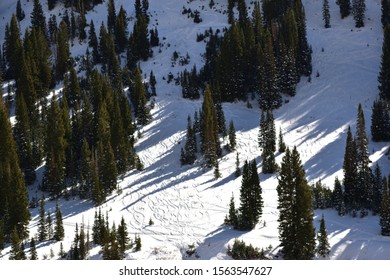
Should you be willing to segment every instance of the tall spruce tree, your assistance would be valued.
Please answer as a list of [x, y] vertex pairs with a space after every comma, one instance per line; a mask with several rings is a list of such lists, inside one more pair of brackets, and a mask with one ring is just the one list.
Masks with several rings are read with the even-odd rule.
[[39, 0], [34, 0], [33, 3], [33, 10], [31, 14], [31, 22], [32, 28], [41, 29], [45, 35], [46, 36], [47, 35], [47, 31], [46, 20], [45, 16], [43, 12], [42, 6]]
[[342, 19], [350, 15], [351, 11], [351, 4], [350, 0], [338, 0], [340, 11], [341, 17]]
[[315, 252], [315, 233], [313, 225], [313, 214], [311, 194], [310, 188], [305, 178], [305, 171], [301, 163], [299, 154], [295, 146], [291, 153], [288, 148], [282, 161], [279, 182], [277, 188], [278, 195], [279, 223], [279, 240], [280, 238], [283, 254], [285, 259], [313, 259]]
[[372, 108], [371, 123], [371, 132], [373, 142], [390, 141], [390, 109], [386, 100], [381, 98], [378, 100], [374, 100]]
[[390, 195], [388, 186], [388, 182], [385, 176], [383, 179], [383, 192], [381, 206], [380, 219], [381, 235], [388, 236], [390, 236]]
[[323, 214], [320, 223], [320, 227], [319, 231], [317, 235], [318, 243], [317, 251], [320, 256], [325, 257], [329, 255], [330, 253], [330, 247], [328, 239], [328, 234], [327, 234], [324, 216]]
[[384, 30], [384, 38], [382, 48], [381, 65], [379, 74], [378, 78], [379, 86], [379, 94], [381, 98], [385, 100], [389, 103], [390, 101], [390, 25], [387, 25]]
[[345, 214], [344, 195], [342, 187], [340, 180], [336, 177], [335, 180], [334, 184], [334, 188], [332, 196], [333, 206], [337, 212], [339, 216], [343, 216]]
[[344, 201], [347, 212], [357, 209], [356, 189], [357, 187], [357, 160], [356, 158], [357, 154], [356, 147], [356, 143], [352, 135], [351, 129], [349, 126], [348, 129], [346, 142], [346, 146], [344, 156], [343, 170], [344, 176], [343, 182], [344, 188]]
[[352, 12], [354, 17], [355, 23], [355, 27], [358, 28], [364, 27], [365, 13], [366, 8], [365, 1], [366, 0], [352, 0]]
[[330, 16], [329, 5], [329, 1], [327, 0], [323, 0], [323, 9], [322, 11], [324, 23], [324, 27], [326, 28], [330, 28]]
[[229, 146], [230, 150], [235, 150], [236, 146], [236, 133], [233, 120], [231, 120], [229, 124]]
[[147, 97], [145, 87], [143, 82], [142, 81], [141, 71], [138, 67], [135, 74], [134, 89], [132, 101], [135, 109], [135, 113], [136, 115], [137, 121], [140, 125], [144, 125], [148, 123], [151, 119], [151, 115], [150, 114], [149, 109], [147, 106]]
[[387, 0], [381, 0], [381, 8], [382, 12], [381, 17], [381, 21], [384, 29], [389, 23], [390, 25], [390, 2]]
[[65, 233], [64, 232], [63, 222], [62, 215], [61, 211], [58, 205], [58, 200], [56, 203], [55, 217], [56, 217], [54, 229], [54, 237], [53, 235], [54, 240], [59, 241], [63, 240], [64, 238]]
[[36, 260], [38, 259], [38, 255], [36, 249], [35, 239], [33, 238], [31, 238], [30, 243], [30, 260]]
[[47, 229], [46, 225], [45, 206], [45, 198], [43, 193], [42, 193], [40, 201], [39, 215], [38, 228], [38, 239], [39, 241], [43, 241], [47, 239]]
[[204, 156], [206, 167], [215, 167], [217, 159], [219, 142], [218, 135], [218, 126], [215, 106], [212, 98], [212, 94], [209, 86], [207, 84], [204, 94], [204, 100], [202, 105], [201, 126], [201, 150]]

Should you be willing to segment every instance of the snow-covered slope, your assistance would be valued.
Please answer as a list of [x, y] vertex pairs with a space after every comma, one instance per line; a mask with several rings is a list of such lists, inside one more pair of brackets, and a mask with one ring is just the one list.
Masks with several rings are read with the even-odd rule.
[[[261, 248], [272, 246], [276, 253], [278, 244], [277, 175], [260, 175], [264, 204], [262, 222], [251, 232], [236, 231], [222, 225], [232, 193], [238, 199], [241, 179], [234, 176], [235, 166], [235, 153], [225, 154], [220, 160], [221, 178], [215, 181], [212, 170], [202, 168], [199, 164], [180, 167], [180, 148], [183, 147], [188, 114], [192, 115], [201, 105], [201, 101], [182, 100], [180, 87], [167, 83], [165, 79], [170, 71], [175, 75], [185, 68], [178, 65], [172, 67], [171, 58], [175, 50], [181, 55], [189, 54], [192, 62], [185, 67], [191, 68], [194, 63], [201, 68], [205, 43], [196, 43], [196, 35], [211, 27], [215, 30], [227, 26], [227, 17], [223, 12], [226, 8], [227, 1], [216, 1], [216, 7], [210, 11], [207, 1], [195, 0], [190, 3], [178, 0], [161, 1], [150, 0], [151, 25], [157, 25], [163, 47], [154, 49], [154, 57], [140, 65], [147, 75], [152, 69], [157, 79], [156, 107], [152, 110], [153, 121], [140, 130], [142, 137], [137, 141], [136, 148], [145, 166], [144, 172], [132, 171], [119, 179], [120, 192], [113, 194], [101, 208], [103, 214], [107, 211], [111, 221], [118, 223], [122, 216], [127, 220], [131, 234], [140, 234], [142, 241], [142, 251], [135, 253], [128, 251], [128, 259], [182, 259], [188, 246], [194, 244], [197, 248], [197, 257], [201, 259], [227, 259], [226, 250], [236, 237]], [[356, 30], [352, 17], [341, 20], [338, 7], [332, 0], [330, 4], [331, 29], [324, 29], [322, 19], [322, 0], [303, 0], [306, 9], [308, 40], [313, 49], [313, 76], [310, 83], [305, 77], [298, 86], [297, 95], [275, 112], [276, 128], [282, 127], [287, 145], [298, 147], [310, 183], [320, 179], [332, 188], [335, 176], [342, 178], [342, 166], [347, 126], [351, 126], [354, 132], [358, 103], [363, 105], [368, 133], [372, 102], [377, 96], [377, 79], [379, 68], [383, 33], [380, 20], [380, 0], [367, 0], [366, 27]], [[319, 218], [324, 212], [332, 250], [329, 259], [390, 259], [390, 238], [380, 236], [379, 218], [371, 216], [364, 218], [339, 217], [333, 210], [315, 212], [315, 226], [319, 229]], [[255, 100], [250, 110], [244, 103], [223, 104], [226, 120], [233, 119], [237, 133], [237, 148], [241, 163], [256, 158], [261, 172], [261, 160], [257, 140], [260, 113]], [[64, 218], [65, 232], [64, 250], [69, 249], [74, 236], [75, 223], [83, 223], [92, 226], [95, 210], [91, 202], [72, 199], [59, 201]], [[390, 172], [390, 162], [384, 154], [390, 143], [369, 143], [372, 164], [379, 162], [385, 175]], [[15, 7], [14, 0], [0, 2], [0, 25], [4, 27]], [[93, 19], [97, 27], [106, 17], [106, 5], [102, 4], [87, 15], [88, 22]], [[201, 11], [202, 23], [196, 24], [181, 13], [183, 5]], [[38, 245], [38, 257], [49, 256], [50, 249], [59, 252], [59, 243], [46, 242]], [[31, 235], [37, 232], [38, 211], [34, 208], [30, 228]], [[116, 1], [117, 11], [122, 3], [130, 15], [134, 15], [134, 7], [124, 0]], [[86, 46], [76, 44], [73, 48], [73, 54], [84, 54]], [[27, 16], [33, 2], [22, 1]], [[90, 253], [90, 259], [99, 259], [97, 246]], [[54, 212], [54, 202], [47, 201], [45, 209]], [[28, 26], [28, 19], [21, 23], [22, 29]], [[0, 258], [8, 258], [8, 247]], [[277, 162], [281, 161], [282, 155], [278, 155]], [[149, 225], [150, 218], [154, 221], [154, 225]], [[58, 8], [53, 12], [58, 13], [62, 10]], [[4, 31], [1, 27], [0, 39]]]

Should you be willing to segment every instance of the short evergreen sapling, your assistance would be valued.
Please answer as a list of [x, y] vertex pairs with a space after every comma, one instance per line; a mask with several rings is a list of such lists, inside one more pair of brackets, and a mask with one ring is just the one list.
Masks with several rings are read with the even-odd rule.
[[320, 256], [325, 257], [329, 255], [330, 253], [330, 246], [328, 240], [328, 236], [327, 234], [324, 216], [323, 214], [320, 223], [320, 227], [319, 231], [317, 235], [318, 244], [317, 251]]

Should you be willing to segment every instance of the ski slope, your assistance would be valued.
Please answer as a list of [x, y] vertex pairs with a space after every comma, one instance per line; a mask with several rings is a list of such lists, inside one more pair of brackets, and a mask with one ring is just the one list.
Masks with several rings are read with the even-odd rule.
[[[126, 259], [188, 259], [185, 253], [189, 245], [195, 245], [197, 253], [189, 259], [231, 259], [226, 254], [227, 247], [236, 237], [259, 248], [271, 248], [270, 255], [276, 254], [278, 250], [277, 174], [271, 175], [260, 174], [264, 205], [262, 220], [253, 231], [247, 232], [237, 231], [223, 225], [232, 193], [238, 202], [241, 179], [234, 176], [236, 156], [235, 152], [223, 155], [219, 162], [222, 178], [215, 180], [213, 170], [203, 168], [199, 160], [192, 166], [180, 166], [180, 149], [184, 147], [188, 113], [192, 116], [201, 106], [201, 102], [182, 99], [180, 87], [166, 81], [169, 71], [175, 76], [185, 68], [190, 69], [195, 63], [200, 70], [205, 42], [196, 43], [196, 34], [203, 32], [211, 27], [215, 30], [227, 27], [226, 1], [215, 1], [216, 6], [210, 10], [207, 1], [196, 0], [191, 2], [176, 0], [162, 1], [150, 0], [150, 28], [157, 26], [162, 47], [153, 49], [155, 55], [149, 61], [140, 63], [146, 77], [152, 69], [157, 79], [157, 95], [152, 113], [153, 120], [139, 131], [142, 137], [137, 140], [136, 149], [146, 168], [141, 172], [132, 170], [118, 179], [119, 191], [111, 195], [101, 207], [102, 213], [108, 213], [110, 220], [119, 224], [121, 217], [125, 218], [131, 235], [140, 234], [143, 249], [139, 252], [127, 251]], [[356, 30], [352, 16], [341, 21], [338, 6], [330, 0], [331, 29], [324, 29], [322, 19], [322, 0], [303, 0], [306, 12], [308, 41], [313, 50], [313, 73], [310, 83], [306, 77], [299, 83], [296, 96], [285, 100], [285, 104], [274, 112], [277, 131], [282, 128], [286, 145], [297, 147], [306, 171], [307, 180], [312, 183], [320, 180], [331, 188], [337, 175], [341, 180], [346, 135], [349, 125], [354, 133], [358, 104], [362, 104], [369, 136], [371, 107], [378, 94], [377, 84], [383, 35], [380, 19], [380, 0], [366, 1], [366, 27]], [[315, 226], [319, 229], [319, 220], [324, 213], [331, 247], [330, 259], [390, 259], [390, 238], [380, 236], [379, 217], [370, 216], [363, 218], [339, 217], [334, 210], [315, 211]], [[247, 108], [246, 103], [223, 104], [226, 121], [233, 120], [236, 128], [237, 148], [241, 164], [255, 158], [261, 172], [261, 160], [257, 140], [260, 113], [256, 100], [251, 100], [253, 108]], [[90, 229], [93, 223], [95, 209], [90, 201], [72, 198], [68, 201], [63, 199], [59, 201], [64, 220], [65, 232], [64, 249], [69, 250], [74, 237], [75, 224], [83, 223]], [[370, 143], [369, 148], [371, 164], [380, 163], [384, 175], [390, 173], [390, 162], [385, 153], [390, 143]], [[0, 2], [0, 38], [4, 38], [4, 28], [16, 6], [15, 1], [8, 0]], [[61, 245], [47, 241], [37, 245], [39, 259], [50, 258], [50, 248], [57, 254]], [[88, 14], [87, 23], [93, 18], [96, 28], [106, 19], [106, 5], [102, 4]], [[202, 23], [196, 24], [181, 13], [183, 6], [201, 11]], [[185, 66], [172, 65], [171, 57], [175, 50], [181, 55], [190, 54], [190, 64]], [[32, 9], [32, 2], [21, 1], [27, 17], [21, 24], [21, 31], [29, 25], [29, 13]], [[124, 0], [115, 1], [117, 12], [122, 3], [130, 16], [134, 14], [134, 5]], [[30, 235], [37, 233], [38, 209], [33, 208]], [[72, 51], [73, 56], [85, 54], [86, 45], [75, 42]], [[100, 259], [98, 246], [90, 250], [90, 259]], [[54, 213], [55, 201], [46, 201], [46, 210]], [[2, 251], [1, 259], [8, 259], [9, 247]], [[35, 187], [30, 188], [30, 198], [36, 195]], [[58, 14], [63, 10], [58, 7], [51, 12]], [[277, 154], [277, 162], [281, 162], [283, 155]], [[151, 218], [155, 225], [148, 225]], [[132, 21], [128, 27], [131, 33]]]

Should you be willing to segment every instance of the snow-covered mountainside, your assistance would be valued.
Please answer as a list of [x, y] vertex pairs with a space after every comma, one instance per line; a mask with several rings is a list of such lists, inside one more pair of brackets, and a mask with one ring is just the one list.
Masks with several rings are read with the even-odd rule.
[[[255, 229], [249, 232], [237, 231], [223, 225], [232, 193], [238, 198], [241, 179], [234, 176], [236, 157], [235, 153], [224, 154], [219, 163], [221, 179], [214, 179], [213, 170], [204, 168], [197, 162], [192, 166], [180, 166], [180, 151], [184, 144], [188, 113], [192, 114], [201, 107], [201, 101], [191, 101], [181, 98], [181, 88], [173, 83], [168, 84], [166, 78], [170, 71], [175, 76], [185, 68], [190, 69], [195, 64], [200, 68], [203, 63], [204, 42], [196, 42], [196, 35], [210, 28], [221, 29], [227, 26], [226, 0], [217, 0], [214, 8], [210, 9], [206, 0], [187, 1], [175, 0], [160, 1], [151, 0], [149, 9], [151, 16], [149, 28], [157, 25], [162, 47], [153, 49], [154, 56], [140, 65], [145, 73], [154, 72], [157, 79], [157, 95], [151, 123], [141, 129], [142, 137], [136, 142], [136, 149], [146, 168], [142, 171], [132, 171], [119, 178], [119, 191], [111, 195], [101, 207], [102, 214], [107, 212], [110, 220], [118, 224], [122, 216], [128, 224], [130, 235], [139, 234], [142, 240], [142, 248], [140, 252], [127, 251], [126, 259], [178, 259], [187, 258], [185, 252], [189, 245], [195, 244], [197, 254], [190, 258], [209, 259], [231, 259], [226, 253], [228, 245], [238, 238], [259, 248], [272, 247], [271, 254], [278, 251], [277, 175], [261, 175], [261, 159], [257, 141], [260, 113], [256, 100], [252, 101], [253, 108], [248, 108], [246, 103], [224, 103], [223, 107], [227, 123], [233, 118], [237, 135], [237, 149], [241, 163], [256, 158], [263, 192], [264, 206], [262, 220]], [[378, 94], [378, 77], [383, 36], [380, 14], [380, 0], [366, 1], [366, 27], [355, 29], [352, 16], [341, 20], [338, 5], [330, 0], [331, 28], [325, 30], [322, 19], [322, 0], [302, 0], [306, 10], [308, 40], [313, 50], [313, 75], [310, 82], [307, 78], [302, 78], [295, 97], [287, 98], [282, 107], [274, 112], [276, 129], [282, 128], [286, 144], [291, 147], [296, 146], [301, 155], [308, 181], [313, 183], [321, 179], [324, 184], [332, 188], [336, 175], [341, 179], [343, 175], [342, 169], [347, 129], [349, 124], [354, 132], [358, 105], [362, 104], [365, 116], [368, 136], [370, 132], [371, 107]], [[330, 259], [390, 259], [390, 238], [380, 236], [379, 217], [370, 215], [364, 218], [339, 217], [335, 210], [316, 210], [314, 226], [319, 229], [320, 217], [324, 214], [331, 247]], [[91, 202], [72, 198], [68, 201], [63, 199], [59, 201], [64, 220], [65, 232], [64, 249], [68, 251], [73, 240], [76, 223], [93, 224], [95, 209]], [[385, 153], [390, 143], [369, 143], [371, 165], [380, 163], [384, 175], [390, 173], [390, 162]], [[0, 40], [4, 39], [4, 27], [15, 10], [16, 1], [4, 0], [0, 2]], [[105, 2], [87, 14], [87, 22], [93, 19], [96, 27], [107, 18], [107, 8]], [[38, 246], [38, 258], [49, 257], [51, 248], [56, 254], [60, 249], [60, 243], [46, 242]], [[203, 21], [198, 25], [181, 13], [184, 6], [200, 10]], [[190, 64], [185, 66], [172, 65], [171, 57], [175, 50], [181, 55], [190, 54]], [[29, 14], [32, 9], [32, 2], [21, 1], [27, 17], [21, 24], [22, 32], [29, 24]], [[32, 219], [29, 227], [30, 235], [37, 233], [38, 209], [32, 209]], [[134, 15], [133, 1], [117, 0], [117, 11], [122, 3], [129, 15]], [[87, 45], [76, 42], [71, 51], [73, 55], [84, 55]], [[90, 253], [90, 259], [100, 259], [99, 247], [94, 247]], [[46, 209], [54, 212], [56, 202], [47, 200]], [[9, 245], [0, 258], [8, 259]], [[58, 15], [64, 8], [58, 7], [51, 12]], [[30, 198], [36, 195], [35, 188], [31, 187]], [[278, 155], [276, 159], [279, 164], [283, 155]], [[149, 226], [150, 218], [155, 222]], [[46, 0], [43, 6], [47, 10]]]

